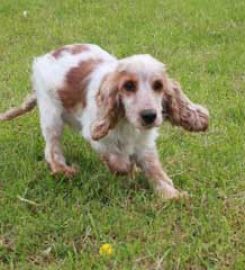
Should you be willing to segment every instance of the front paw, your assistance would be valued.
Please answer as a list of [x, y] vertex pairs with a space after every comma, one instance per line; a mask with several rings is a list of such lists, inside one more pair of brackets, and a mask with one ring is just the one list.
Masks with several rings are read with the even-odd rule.
[[155, 186], [155, 191], [157, 195], [165, 200], [178, 200], [183, 198], [187, 198], [188, 196], [187, 192], [182, 192], [177, 190], [174, 186], [169, 184], [169, 183], [162, 181], [156, 188]]

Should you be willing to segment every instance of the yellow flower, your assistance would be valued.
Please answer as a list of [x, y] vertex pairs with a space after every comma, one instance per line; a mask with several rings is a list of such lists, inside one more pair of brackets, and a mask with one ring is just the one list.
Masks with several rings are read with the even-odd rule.
[[108, 243], [106, 243], [102, 245], [99, 250], [99, 254], [101, 255], [105, 255], [109, 256], [112, 255], [113, 251], [112, 246]]

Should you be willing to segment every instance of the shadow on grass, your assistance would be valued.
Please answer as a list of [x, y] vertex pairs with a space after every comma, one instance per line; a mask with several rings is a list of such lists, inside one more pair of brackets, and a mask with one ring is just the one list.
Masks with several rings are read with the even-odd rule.
[[83, 154], [78, 151], [66, 155], [69, 164], [74, 164], [79, 167], [79, 173], [70, 179], [62, 175], [52, 176], [48, 165], [40, 155], [36, 156], [35, 168], [35, 172], [29, 176], [30, 180], [26, 188], [29, 194], [27, 194], [33, 198], [38, 198], [43, 201], [48, 197], [55, 200], [57, 197], [61, 197], [68, 202], [75, 202], [79, 199], [82, 203], [87, 204], [92, 201], [96, 201], [103, 205], [111, 205], [126, 198], [132, 200], [140, 193], [147, 193], [152, 194], [152, 192], [145, 177], [139, 172], [134, 179], [133, 179], [128, 176], [118, 176], [112, 175], [109, 171], [94, 153], [90, 149], [89, 154]]

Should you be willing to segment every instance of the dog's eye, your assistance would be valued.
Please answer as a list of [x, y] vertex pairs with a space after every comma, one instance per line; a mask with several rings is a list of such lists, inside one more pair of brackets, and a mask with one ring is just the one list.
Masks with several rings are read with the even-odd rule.
[[132, 81], [128, 81], [124, 83], [123, 86], [124, 89], [129, 92], [132, 92], [136, 90], [136, 83]]
[[156, 80], [155, 82], [154, 80], [152, 87], [154, 91], [158, 91], [157, 92], [162, 90], [163, 86], [163, 85], [161, 81], [162, 80]]

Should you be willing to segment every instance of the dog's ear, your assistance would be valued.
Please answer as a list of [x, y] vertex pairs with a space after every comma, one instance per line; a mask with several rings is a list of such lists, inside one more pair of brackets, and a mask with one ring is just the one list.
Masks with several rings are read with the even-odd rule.
[[97, 104], [98, 108], [97, 118], [92, 125], [92, 129], [91, 132], [93, 140], [98, 140], [104, 137], [108, 134], [109, 130], [113, 128], [117, 123], [122, 114], [122, 106], [119, 94], [118, 84], [117, 79], [117, 73], [112, 73], [105, 77], [105, 79], [103, 80], [96, 99]]
[[207, 109], [198, 104], [193, 104], [183, 92], [178, 82], [172, 80], [165, 76], [164, 80], [164, 84], [163, 103], [162, 101], [163, 108], [163, 112], [167, 117], [167, 118], [173, 125], [180, 126], [189, 131], [198, 132], [207, 130], [208, 126], [209, 113]]

